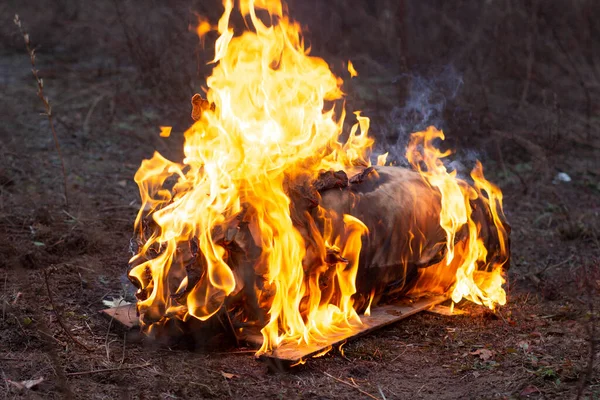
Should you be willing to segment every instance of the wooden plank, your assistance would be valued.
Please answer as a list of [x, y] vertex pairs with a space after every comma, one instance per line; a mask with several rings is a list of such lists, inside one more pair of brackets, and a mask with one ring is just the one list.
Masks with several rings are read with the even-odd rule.
[[[298, 363], [302, 360], [319, 354], [331, 347], [337, 346], [348, 340], [359, 337], [408, 317], [414, 314], [428, 309], [447, 300], [447, 296], [435, 296], [431, 297], [421, 298], [411, 303], [404, 303], [388, 305], [384, 305], [371, 309], [371, 316], [361, 316], [362, 326], [355, 331], [342, 334], [330, 337], [327, 341], [316, 344], [306, 344], [298, 345], [295, 343], [285, 343], [270, 353], [263, 354], [260, 358], [268, 362], [281, 363], [289, 365]], [[258, 338], [254, 335], [250, 335], [244, 339], [250, 342], [255, 342]], [[262, 336], [260, 340], [262, 343]]]
[[[337, 346], [350, 339], [354, 339], [408, 317], [416, 313], [434, 308], [448, 299], [445, 295], [421, 298], [413, 302], [406, 301], [396, 304], [378, 306], [373, 308], [370, 316], [361, 316], [363, 325], [355, 331], [330, 337], [326, 342], [298, 345], [294, 343], [285, 343], [270, 353], [261, 355], [261, 359], [270, 362], [283, 363], [289, 365], [297, 363], [304, 359], [317, 355], [330, 347]], [[135, 303], [102, 310], [103, 314], [129, 329], [139, 326], [139, 320], [137, 316]], [[263, 339], [259, 332], [241, 332], [239, 339], [257, 347], [261, 347]], [[455, 309], [455, 313], [459, 310]]]
[[100, 311], [101, 313], [119, 323], [125, 327], [125, 328], [130, 329], [139, 326], [139, 319], [137, 315], [136, 308], [136, 304], [127, 304], [121, 306], [105, 309]]

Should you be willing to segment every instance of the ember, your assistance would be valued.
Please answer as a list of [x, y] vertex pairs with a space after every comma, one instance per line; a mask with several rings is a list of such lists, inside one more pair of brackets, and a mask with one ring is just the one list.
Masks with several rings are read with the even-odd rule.
[[[207, 82], [206, 100], [197, 95], [192, 99], [194, 124], [186, 131], [183, 163], [172, 162], [157, 154], [142, 163], [135, 177], [143, 202], [134, 225], [140, 249], [131, 260], [130, 278], [139, 289], [137, 307], [143, 327], [149, 333], [173, 320], [207, 320], [223, 310], [234, 319], [236, 327], [259, 325], [263, 337], [259, 355], [290, 344], [316, 346], [366, 329], [359, 313], [369, 314], [379, 304], [400, 298], [448, 294], [455, 303], [464, 298], [491, 308], [506, 303], [502, 273], [509, 259], [508, 230], [502, 211], [502, 197], [499, 189], [485, 180], [480, 163], [471, 173], [472, 183], [447, 170], [442, 161], [450, 152], [440, 152], [433, 144], [445, 136], [433, 127], [413, 135], [405, 155], [415, 171], [386, 165], [385, 155], [379, 156], [375, 167], [370, 162], [372, 139], [368, 136], [369, 119], [355, 111], [356, 121], [345, 142], [340, 142], [344, 120], [342, 80], [333, 74], [324, 60], [307, 55], [298, 24], [290, 20], [279, 1], [240, 0], [239, 10], [251, 28], [236, 36], [229, 24], [234, 2], [224, 0], [225, 12], [219, 21], [213, 71]], [[258, 9], [271, 17], [268, 25], [257, 14]], [[204, 20], [199, 35], [214, 28]], [[351, 75], [357, 75], [353, 65], [347, 64]]]

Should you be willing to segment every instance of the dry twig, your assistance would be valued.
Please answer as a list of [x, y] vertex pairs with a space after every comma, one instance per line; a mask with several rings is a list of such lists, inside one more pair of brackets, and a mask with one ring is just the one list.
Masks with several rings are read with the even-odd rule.
[[65, 375], [70, 376], [87, 375], [92, 374], [108, 372], [113, 372], [117, 371], [137, 369], [142, 368], [148, 367], [152, 364], [148, 363], [137, 365], [123, 367], [102, 369], [85, 371], [76, 372], [68, 373]]
[[[108, 341], [110, 332], [112, 325], [114, 319], [116, 314], [116, 310], [111, 316], [108, 327], [105, 339], [105, 346], [107, 358], [107, 361], [110, 362], [110, 343], [113, 343]], [[116, 308], [120, 307], [122, 300], [123, 302], [123, 297], [118, 303], [116, 307]], [[124, 349], [123, 351], [123, 358], [124, 356]]]
[[381, 400], [379, 399], [373, 395], [367, 392], [362, 390], [359, 386], [335, 377], [330, 374], [326, 372], [323, 372], [323, 374], [337, 381], [355, 389], [364, 395], [375, 400]]
[[43, 87], [43, 81], [39, 76], [39, 72], [36, 67], [35, 62], [35, 49], [32, 49], [29, 35], [23, 27], [18, 15], [15, 15], [14, 20], [15, 25], [18, 27], [21, 34], [24, 38], [26, 49], [30, 57], [30, 61], [32, 66], [32, 73], [37, 83], [38, 90], [37, 95], [43, 103], [45, 110], [44, 114], [48, 119], [56, 150], [60, 160], [61, 164], [63, 179], [63, 185], [66, 209], [69, 207], [66, 170], [65, 165], [57, 135], [54, 125], [52, 110], [48, 98], [44, 94]]
[[70, 331], [64, 324], [61, 318], [59, 313], [54, 304], [51, 292], [49, 283], [48, 274], [46, 270], [44, 270], [44, 274], [45, 282], [47, 290], [48, 297], [54, 313], [56, 317], [57, 321], [63, 330], [72, 341], [89, 352], [94, 351], [79, 341], [72, 335]]

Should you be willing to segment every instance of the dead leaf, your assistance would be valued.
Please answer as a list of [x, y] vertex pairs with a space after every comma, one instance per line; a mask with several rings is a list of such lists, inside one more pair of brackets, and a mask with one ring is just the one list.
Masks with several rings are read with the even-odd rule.
[[123, 297], [119, 296], [109, 300], [104, 300], [102, 301], [104, 305], [110, 308], [114, 308], [131, 304], [130, 302], [125, 301]]
[[475, 355], [479, 356], [481, 360], [486, 361], [493, 357], [494, 353], [494, 352], [484, 348], [482, 348], [470, 353], [470, 355]]
[[13, 385], [15, 387], [20, 390], [27, 389], [31, 389], [38, 385], [44, 381], [44, 377], [41, 377], [36, 379], [30, 380], [26, 380], [18, 382], [13, 381], [11, 380], [7, 380], [8, 383]]
[[540, 390], [536, 387], [532, 385], [529, 385], [521, 391], [520, 396], [527, 396], [534, 393], [540, 393]]
[[237, 378], [240, 376], [230, 373], [226, 373], [228, 372], [221, 371], [222, 376], [226, 379], [230, 379]]

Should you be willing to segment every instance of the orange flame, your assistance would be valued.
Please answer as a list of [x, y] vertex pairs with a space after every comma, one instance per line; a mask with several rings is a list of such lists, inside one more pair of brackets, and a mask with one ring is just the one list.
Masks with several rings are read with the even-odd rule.
[[[366, 136], [369, 120], [356, 112], [358, 121], [344, 145], [336, 141], [342, 130], [344, 114], [337, 120], [333, 108], [324, 112], [325, 102], [342, 98], [341, 80], [335, 77], [322, 59], [308, 56], [303, 46], [299, 26], [284, 16], [280, 2], [240, 1], [240, 12], [253, 23], [254, 30], [235, 37], [228, 23], [234, 4], [225, 0], [225, 12], [219, 22], [213, 73], [207, 80], [207, 100], [216, 106], [203, 112], [200, 119], [186, 132], [183, 164], [172, 163], [156, 153], [152, 159], [143, 162], [135, 178], [140, 188], [143, 205], [136, 221], [136, 227], [145, 238], [144, 246], [131, 261], [136, 265], [130, 273], [141, 285], [146, 297], [138, 302], [138, 308], [148, 322], [159, 323], [173, 317], [206, 320], [217, 312], [227, 296], [240, 289], [241, 284], [227, 263], [228, 251], [213, 239], [213, 232], [240, 214], [245, 205], [251, 205], [250, 230], [256, 233], [255, 242], [262, 251], [254, 270], [261, 271], [265, 280], [263, 292], [271, 294], [269, 320], [263, 330], [264, 342], [261, 352], [272, 349], [284, 340], [305, 341], [320, 340], [333, 330], [345, 330], [361, 323], [353, 307], [354, 284], [364, 225], [352, 216], [342, 216], [347, 228], [345, 237], [322, 237], [319, 244], [322, 252], [328, 247], [337, 247], [349, 264], [340, 263], [336, 268], [338, 294], [327, 299], [321, 298], [318, 275], [305, 279], [303, 261], [306, 252], [304, 240], [294, 225], [290, 213], [290, 200], [284, 188], [286, 177], [306, 175], [314, 179], [321, 170], [349, 167], [356, 164], [368, 165], [366, 153], [373, 141]], [[197, 282], [190, 282], [185, 267], [189, 254], [180, 254], [178, 246], [195, 239], [206, 271]], [[267, 27], [256, 15], [257, 8], [266, 9], [279, 23]], [[150, 214], [157, 227], [149, 236], [143, 233], [143, 216]], [[171, 190], [164, 188], [171, 177], [177, 178]], [[150, 251], [160, 253], [154, 258], [147, 257]], [[177, 300], [181, 293], [186, 293], [184, 301]]]
[[[367, 135], [370, 120], [356, 112], [357, 121], [344, 144], [339, 142], [345, 116], [343, 108], [337, 117], [335, 106], [342, 97], [342, 80], [333, 74], [324, 60], [309, 56], [302, 39], [299, 25], [288, 18], [279, 0], [239, 0], [239, 11], [251, 28], [236, 37], [229, 21], [234, 8], [233, 0], [224, 0], [225, 10], [216, 27], [219, 36], [215, 44], [214, 70], [207, 80], [207, 105], [197, 116], [197, 121], [186, 131], [183, 163], [171, 162], [156, 152], [150, 160], [143, 161], [135, 177], [143, 204], [134, 223], [142, 244], [130, 262], [134, 266], [129, 273], [139, 286], [137, 306], [145, 328], [150, 329], [173, 319], [186, 320], [191, 317], [205, 321], [225, 306], [226, 299], [250, 288], [262, 308], [269, 311], [262, 325], [263, 344], [258, 353], [268, 352], [284, 342], [311, 343], [324, 341], [330, 336], [352, 331], [362, 324], [355, 307], [356, 280], [363, 237], [369, 232], [364, 223], [352, 215], [339, 215], [317, 206], [315, 215], [302, 215], [305, 224], [298, 223], [288, 189], [289, 181], [314, 181], [322, 170], [349, 170], [357, 166], [370, 167], [369, 152], [374, 140]], [[432, 128], [414, 135], [406, 156], [430, 186], [440, 192], [442, 201], [440, 224], [447, 236], [445, 258], [437, 267], [424, 269], [420, 290], [446, 290], [445, 281], [450, 283], [454, 302], [464, 297], [489, 307], [506, 302], [501, 271], [509, 252], [503, 248], [506, 258], [486, 260], [487, 250], [472, 216], [471, 200], [479, 199], [489, 208], [499, 235], [508, 235], [502, 222], [501, 192], [484, 179], [480, 164], [473, 172], [473, 186], [447, 172], [441, 160], [449, 154], [439, 152], [431, 143], [444, 135]], [[241, 261], [251, 264], [252, 272], [262, 280], [250, 283], [233, 265], [240, 262], [239, 251], [230, 247], [234, 237], [243, 233], [241, 226], [246, 226], [257, 254]], [[213, 26], [201, 19], [197, 31], [201, 37]], [[332, 276], [333, 287], [323, 288], [320, 282], [326, 273]], [[341, 233], [331, 227], [334, 220], [342, 220], [344, 229]], [[318, 260], [320, 266], [306, 270], [307, 259]], [[256, 10], [269, 14], [271, 22], [267, 26]], [[387, 153], [377, 158], [377, 165], [385, 165]], [[336, 254], [335, 261], [327, 260], [326, 254]], [[369, 314], [375, 292], [369, 297]], [[317, 219], [324, 229], [316, 229]]]
[[354, 67], [353, 64], [349, 59], [348, 62], [348, 71], [350, 74], [351, 78], [358, 76], [358, 73]]
[[170, 126], [160, 126], [160, 134], [159, 132], [160, 137], [169, 137], [171, 133], [172, 129], [172, 127]]
[[[450, 151], [442, 152], [433, 145], [435, 140], [444, 140], [444, 133], [430, 126], [426, 131], [413, 133], [405, 155], [411, 164], [431, 186], [437, 189], [441, 196], [440, 225], [446, 233], [446, 254], [439, 266], [446, 265], [445, 272], [440, 268], [429, 268], [428, 272], [435, 271], [435, 285], [423, 278], [421, 285], [439, 286], [449, 271], [455, 283], [451, 294], [452, 300], [456, 303], [465, 298], [493, 309], [496, 304], [504, 305], [506, 301], [506, 294], [502, 286], [505, 281], [502, 275], [504, 265], [508, 260], [507, 237], [502, 206], [502, 195], [500, 190], [484, 178], [482, 166], [478, 161], [471, 175], [475, 185], [471, 186], [465, 181], [457, 177], [456, 171], [448, 172], [442, 160], [450, 155]], [[500, 247], [497, 258], [488, 261], [488, 250], [481, 236], [481, 227], [474, 220], [472, 202], [477, 199], [485, 205], [484, 209], [489, 209], [498, 237]]]
[[198, 16], [198, 23], [195, 29], [197, 34], [200, 39], [203, 39], [206, 34], [211, 31], [215, 29], [214, 28], [210, 23], [208, 20], [201, 16]]

